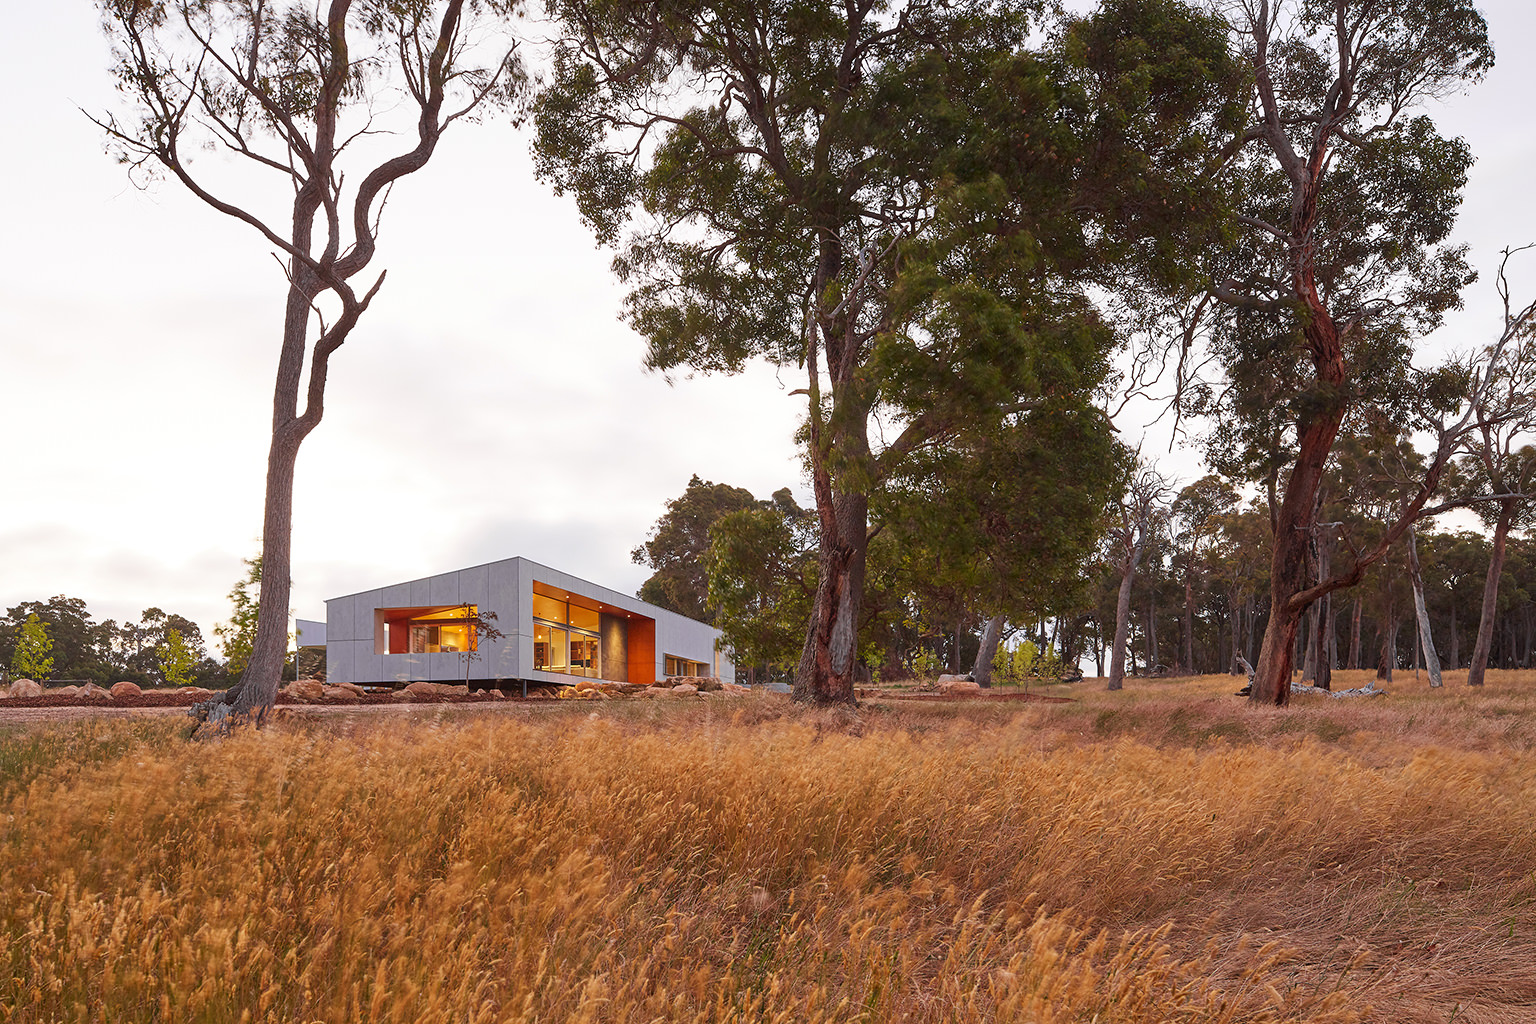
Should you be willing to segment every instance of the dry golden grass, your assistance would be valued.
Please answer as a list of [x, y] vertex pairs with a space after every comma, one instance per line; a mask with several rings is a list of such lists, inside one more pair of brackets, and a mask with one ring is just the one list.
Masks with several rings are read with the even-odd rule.
[[1286, 710], [1248, 709], [1228, 677], [1134, 683], [1117, 695], [1090, 681], [1062, 689], [1077, 705], [869, 705], [856, 714], [796, 710], [779, 701], [620, 703], [488, 716], [446, 710], [412, 723], [290, 722], [214, 744], [183, 744], [173, 723], [100, 723], [0, 735], [0, 1009], [0, 1021], [1019, 1021], [1536, 1021], [1536, 679], [1495, 674], [1483, 694], [1399, 682], [1391, 697], [1356, 701], [1305, 700]]

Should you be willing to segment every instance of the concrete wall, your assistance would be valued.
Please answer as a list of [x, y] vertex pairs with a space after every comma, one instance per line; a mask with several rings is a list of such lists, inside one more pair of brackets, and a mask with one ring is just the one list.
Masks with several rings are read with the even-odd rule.
[[[460, 654], [387, 654], [382, 644], [380, 608], [476, 604], [482, 616], [495, 614], [494, 626], [506, 635], [499, 641], [482, 640], [466, 671], [470, 680], [511, 679], [566, 683], [578, 677], [533, 670], [531, 587], [534, 581], [655, 620], [655, 676], [663, 677], [665, 655], [670, 654], [718, 666], [717, 675], [734, 682], [734, 667], [715, 651], [719, 630], [524, 558], [513, 558], [326, 600], [327, 672], [331, 682], [400, 683], [421, 679], [447, 682], [466, 679], [465, 657]], [[603, 629], [604, 677], [611, 677], [618, 666], [609, 663], [610, 629]], [[622, 627], [623, 616], [611, 616]]]

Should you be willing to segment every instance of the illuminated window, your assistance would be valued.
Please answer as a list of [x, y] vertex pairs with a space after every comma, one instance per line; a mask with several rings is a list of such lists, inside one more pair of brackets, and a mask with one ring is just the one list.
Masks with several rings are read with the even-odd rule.
[[538, 670], [598, 678], [600, 669], [599, 642], [600, 613], [595, 608], [588, 608], [574, 602], [568, 596], [556, 597], [536, 592], [532, 596], [532, 609], [534, 621], [533, 667]]
[[389, 653], [466, 653], [478, 650], [478, 607], [473, 605], [379, 609], [384, 631], [384, 649]]
[[667, 654], [665, 658], [665, 675], [670, 676], [706, 676], [710, 674], [708, 667], [704, 662], [694, 661]]

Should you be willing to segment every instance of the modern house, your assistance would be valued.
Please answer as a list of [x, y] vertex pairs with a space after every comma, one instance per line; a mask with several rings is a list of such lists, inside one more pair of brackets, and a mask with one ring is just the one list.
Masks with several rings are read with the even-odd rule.
[[477, 684], [573, 683], [580, 677], [647, 685], [667, 676], [714, 676], [734, 682], [733, 666], [720, 647], [720, 630], [521, 557], [517, 557], [326, 600], [326, 673], [331, 683], [398, 684], [419, 680]]

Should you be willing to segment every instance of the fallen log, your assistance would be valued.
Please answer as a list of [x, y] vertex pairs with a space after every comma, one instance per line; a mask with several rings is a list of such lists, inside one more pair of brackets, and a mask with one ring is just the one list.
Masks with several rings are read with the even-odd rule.
[[[1385, 696], [1387, 691], [1376, 688], [1374, 679], [1364, 687], [1347, 690], [1335, 691], [1300, 683], [1292, 683], [1289, 691], [1293, 694], [1323, 694], [1333, 698]], [[1236, 659], [1247, 674], [1248, 684], [1238, 691], [1234, 695], [1246, 697], [1250, 695], [1255, 671], [1245, 658], [1240, 655]]]
[[1335, 691], [1327, 690], [1310, 685], [1293, 683], [1291, 687], [1292, 694], [1323, 694], [1333, 698], [1386, 696], [1387, 691], [1375, 687], [1374, 680], [1366, 686], [1349, 690]]

